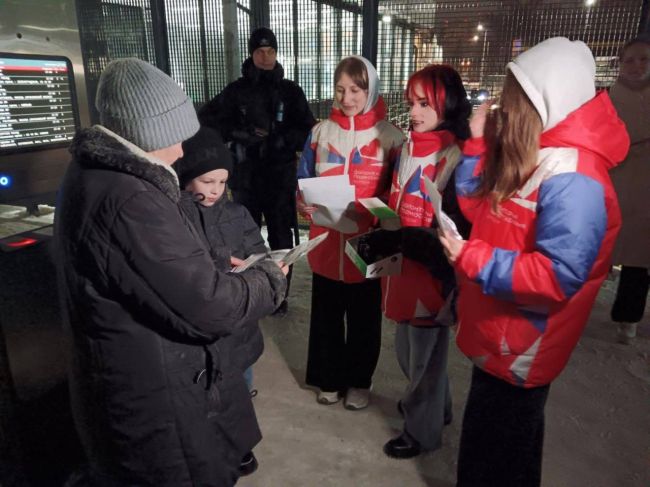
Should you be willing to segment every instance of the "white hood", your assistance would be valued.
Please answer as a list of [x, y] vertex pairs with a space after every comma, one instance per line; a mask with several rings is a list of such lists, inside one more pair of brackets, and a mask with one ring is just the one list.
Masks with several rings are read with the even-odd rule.
[[572, 41], [563, 37], [556, 37], [545, 40], [520, 55], [507, 65], [535, 107], [541, 118], [544, 132], [551, 129], [563, 120], [572, 112], [595, 96], [595, 61], [589, 48], [581, 41]]
[[[364, 114], [370, 111], [376, 105], [379, 95], [379, 87], [380, 83], [377, 71], [370, 61], [363, 57], [356, 55], [350, 56], [351, 57], [361, 60], [365, 65], [368, 77], [368, 98], [363, 110], [361, 113]], [[340, 109], [340, 106], [335, 96], [334, 101], [334, 106]]]

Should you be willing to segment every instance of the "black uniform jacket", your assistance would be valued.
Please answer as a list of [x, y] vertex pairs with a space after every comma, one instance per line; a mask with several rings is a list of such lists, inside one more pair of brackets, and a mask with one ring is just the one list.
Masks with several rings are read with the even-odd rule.
[[[308, 134], [315, 121], [302, 89], [295, 82], [285, 79], [283, 67], [278, 62], [273, 70], [261, 70], [256, 67], [250, 57], [242, 64], [242, 77], [226, 86], [221, 93], [203, 106], [199, 111], [200, 124], [219, 130], [226, 142], [232, 142], [236, 161], [234, 173], [229, 182], [232, 190], [248, 190], [265, 191], [271, 186], [279, 190], [294, 189], [296, 182], [296, 152], [302, 150]], [[255, 128], [268, 132], [266, 137], [256, 135]]]

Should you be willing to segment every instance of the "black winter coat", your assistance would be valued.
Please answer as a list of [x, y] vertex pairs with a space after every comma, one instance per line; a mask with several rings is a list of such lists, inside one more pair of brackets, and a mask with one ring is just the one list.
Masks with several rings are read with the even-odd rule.
[[[279, 191], [294, 190], [296, 185], [296, 152], [302, 150], [308, 134], [315, 122], [302, 89], [295, 82], [284, 79], [284, 70], [278, 62], [273, 70], [259, 70], [249, 57], [242, 65], [242, 77], [226, 86], [221, 93], [203, 106], [198, 113], [201, 124], [219, 130], [226, 142], [232, 142], [232, 148], [235, 154], [235, 168], [228, 184], [234, 190], [252, 190], [259, 194]], [[255, 136], [255, 128], [262, 129], [270, 134], [266, 137]]]
[[[216, 267], [225, 272], [231, 268], [230, 261], [231, 256], [243, 259], [253, 254], [267, 252], [264, 241], [259, 229], [246, 208], [242, 205], [229, 201], [226, 194], [211, 207], [204, 207], [197, 203], [190, 192], [181, 191], [181, 207], [204, 240], [212, 255]], [[222, 351], [228, 348], [228, 353], [232, 358], [231, 363], [240, 368], [242, 372], [257, 361], [263, 352], [264, 346], [262, 334], [256, 321], [252, 321], [240, 327], [231, 335], [217, 342]]]
[[[202, 241], [180, 209], [178, 183], [171, 169], [151, 161], [143, 151], [98, 127], [79, 131], [70, 149], [73, 156], [59, 194], [55, 224], [55, 253], [64, 320], [72, 336], [70, 387], [74, 419], [91, 468], [94, 486], [194, 486], [217, 487], [234, 485], [240, 460], [259, 440], [260, 435], [246, 386], [238, 369], [230, 366], [210, 344], [241, 326], [273, 311], [284, 297], [286, 280], [276, 265], [255, 268], [237, 275], [218, 273]], [[228, 424], [223, 418], [237, 418], [236, 424]]]

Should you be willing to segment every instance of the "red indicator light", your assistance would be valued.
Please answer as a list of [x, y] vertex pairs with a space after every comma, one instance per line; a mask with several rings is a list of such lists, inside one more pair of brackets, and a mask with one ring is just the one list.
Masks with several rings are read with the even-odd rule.
[[15, 248], [19, 248], [29, 246], [34, 244], [37, 243], [37, 240], [32, 238], [23, 238], [21, 240], [5, 244], [9, 247]]

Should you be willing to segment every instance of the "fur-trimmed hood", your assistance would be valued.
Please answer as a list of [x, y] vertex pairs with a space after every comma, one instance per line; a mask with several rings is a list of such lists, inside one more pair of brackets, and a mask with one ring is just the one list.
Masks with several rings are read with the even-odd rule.
[[76, 162], [87, 168], [111, 170], [126, 173], [147, 181], [153, 185], [175, 202], [180, 201], [180, 193], [177, 176], [173, 169], [128, 141], [100, 125], [95, 126], [78, 131], [68, 149]]

